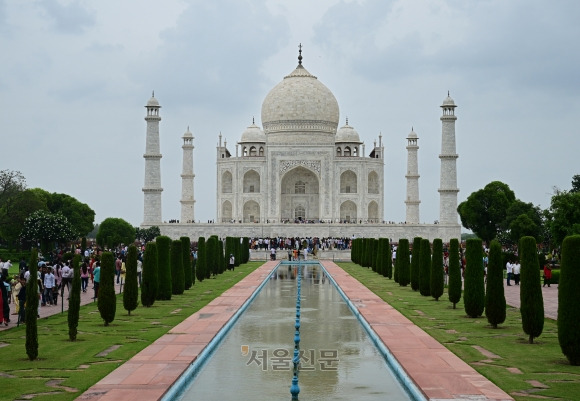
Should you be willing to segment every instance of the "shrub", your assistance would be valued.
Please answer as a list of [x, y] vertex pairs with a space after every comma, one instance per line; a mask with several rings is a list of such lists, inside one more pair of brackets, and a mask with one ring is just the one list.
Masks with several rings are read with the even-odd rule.
[[388, 238], [386, 238], [384, 247], [385, 247], [385, 257], [383, 269], [383, 275], [388, 278], [391, 279], [393, 274], [392, 251], [390, 243], [390, 242]]
[[500, 324], [504, 322], [506, 318], [506, 303], [503, 282], [503, 270], [501, 246], [497, 240], [493, 240], [490, 245], [487, 273], [487, 278], [485, 300], [485, 314], [489, 323], [495, 328]]
[[158, 236], [156, 239], [158, 260], [157, 264], [158, 272], [158, 287], [157, 300], [170, 300], [172, 295], [172, 282], [170, 262], [170, 251], [171, 239], [166, 236]]
[[72, 264], [73, 273], [71, 290], [69, 296], [69, 306], [67, 318], [69, 338], [70, 341], [76, 341], [78, 330], [78, 325], [80, 312], [81, 294], [80, 262], [81, 258], [80, 255], [75, 255]]
[[[242, 244], [242, 255], [243, 259], [242, 262], [244, 263], [248, 263], [250, 257], [249, 242], [249, 238], [247, 237], [243, 237]], [[226, 260], [229, 260], [229, 254], [226, 254]]]
[[137, 249], [135, 245], [130, 245], [128, 249], [126, 264], [126, 272], [125, 285], [123, 291], [123, 305], [125, 310], [127, 310], [129, 315], [131, 311], [136, 309], [138, 304], [138, 288], [137, 265]]
[[441, 239], [434, 239], [433, 244], [433, 251], [431, 267], [430, 282], [430, 292], [431, 296], [437, 300], [443, 295], [444, 289], [444, 278], [443, 255], [443, 245]]
[[182, 264], [184, 275], [184, 290], [190, 289], [192, 285], [192, 277], [193, 273], [192, 269], [191, 246], [190, 237], [184, 236], [180, 238], [182, 245]]
[[242, 262], [243, 255], [240, 237], [233, 237], [235, 238], [234, 243], [235, 251], [234, 256], [235, 254], [235, 267], [239, 266]]
[[466, 245], [466, 266], [464, 276], [464, 305], [465, 311], [469, 317], [475, 318], [481, 316], [484, 310], [485, 302], [484, 270], [483, 265], [483, 257], [482, 240], [478, 238], [472, 238], [467, 240]]
[[408, 286], [410, 279], [410, 260], [409, 247], [409, 243], [408, 239], [400, 239], [398, 248], [397, 257], [400, 261], [398, 264], [398, 280], [400, 286]]
[[210, 274], [217, 275], [219, 271], [218, 270], [219, 260], [218, 251], [217, 236], [211, 236], [207, 241], [207, 246], [206, 250], [207, 258], [207, 267], [206, 278], [210, 278]]
[[560, 275], [562, 279], [558, 289], [558, 314], [557, 318], [558, 330], [558, 338], [561, 349], [571, 365], [576, 366], [580, 365], [580, 310], [577, 305], [580, 300], [580, 235], [567, 236], [563, 241], [562, 246]]
[[207, 267], [206, 258], [206, 246], [205, 237], [199, 237], [198, 242], [198, 249], [197, 253], [198, 255], [196, 265], [196, 277], [199, 282], [202, 282], [206, 277], [206, 265]]
[[534, 337], [538, 337], [542, 334], [544, 323], [544, 308], [540, 277], [538, 257], [536, 250], [536, 242], [534, 237], [528, 236], [520, 238], [519, 247], [519, 252], [521, 265], [520, 298], [520, 311], [522, 318], [522, 326], [524, 331], [529, 337], [528, 342], [532, 345]]
[[184, 278], [183, 259], [182, 244], [181, 240], [174, 240], [171, 245], [170, 254], [170, 260], [172, 283], [172, 295], [178, 295], [183, 294], [184, 290]]
[[420, 263], [420, 253], [422, 237], [415, 237], [413, 240], [412, 256], [411, 260], [410, 271], [411, 283], [411, 287], [413, 291], [419, 291]]
[[448, 289], [449, 301], [453, 303], [453, 309], [456, 309], [456, 304], [460, 301], [462, 293], [462, 284], [460, 263], [459, 252], [459, 240], [455, 238], [450, 240], [449, 255], [449, 263], [448, 272], [449, 278]]
[[116, 297], [114, 285], [115, 271], [115, 262], [113, 254], [110, 252], [104, 252], [101, 256], [101, 265], [100, 282], [98, 294], [98, 307], [101, 317], [104, 321], [104, 325], [107, 326], [114, 320], [116, 312]]
[[26, 337], [25, 346], [27, 355], [30, 361], [37, 359], [39, 346], [38, 339], [37, 321], [38, 315], [38, 287], [37, 271], [38, 273], [37, 248], [32, 248], [29, 269], [30, 277], [26, 285], [26, 302], [25, 309]]
[[378, 272], [377, 269], [377, 258], [376, 258], [378, 251], [378, 240], [374, 238], [371, 238], [370, 249], [371, 250], [370, 255], [370, 261], [371, 267], [374, 272]]
[[386, 246], [388, 246], [388, 239], [384, 238], [379, 238], [378, 243], [376, 257], [376, 271], [381, 275], [386, 276], [386, 266], [385, 259], [387, 258], [386, 251]]
[[430, 296], [430, 285], [431, 263], [431, 250], [430, 243], [428, 239], [422, 239], [421, 241], [419, 263], [419, 291], [421, 295], [426, 296]]
[[143, 261], [142, 281], [141, 290], [141, 302], [143, 306], [148, 307], [153, 305], [157, 297], [158, 283], [157, 260], [158, 260], [157, 253], [157, 244], [154, 242], [148, 242], [146, 245]]

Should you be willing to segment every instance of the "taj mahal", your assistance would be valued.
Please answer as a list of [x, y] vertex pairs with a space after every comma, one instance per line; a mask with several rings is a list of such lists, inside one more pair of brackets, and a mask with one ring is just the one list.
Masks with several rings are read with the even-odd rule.
[[419, 136], [412, 130], [407, 136], [406, 200], [406, 222], [398, 224], [386, 222], [384, 215], [384, 147], [381, 134], [367, 150], [358, 133], [347, 121], [339, 128], [339, 105], [332, 92], [303, 66], [301, 48], [297, 67], [285, 77], [266, 95], [261, 108], [261, 127], [254, 122], [243, 131], [239, 141], [230, 149], [220, 133], [216, 150], [216, 219], [211, 223], [195, 223], [193, 134], [188, 130], [183, 136], [183, 155], [181, 217], [178, 223], [165, 223], [162, 218], [161, 153], [159, 135], [161, 106], [153, 94], [146, 106], [146, 135], [144, 201], [144, 218], [141, 227], [159, 226], [162, 233], [173, 238], [206, 236], [291, 237], [385, 237], [394, 240], [419, 236], [431, 240], [439, 237], [445, 241], [460, 237], [457, 209], [457, 186], [455, 126], [455, 103], [448, 93], [441, 106], [442, 140], [440, 159], [440, 218], [433, 224], [421, 224], [418, 164]]

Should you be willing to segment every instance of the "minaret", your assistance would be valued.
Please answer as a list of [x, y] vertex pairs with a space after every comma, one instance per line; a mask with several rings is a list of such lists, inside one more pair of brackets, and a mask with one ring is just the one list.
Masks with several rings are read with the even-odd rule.
[[406, 176], [407, 182], [406, 201], [406, 224], [417, 224], [420, 222], [419, 215], [419, 207], [420, 203], [419, 194], [419, 179], [420, 175], [418, 173], [418, 137], [414, 130], [412, 129], [407, 138], [408, 143], [406, 148], [408, 152], [407, 163], [407, 172]]
[[443, 109], [443, 114], [440, 118], [442, 122], [442, 149], [439, 157], [441, 160], [440, 183], [439, 194], [440, 192], [440, 224], [458, 224], [457, 201], [457, 195], [459, 191], [457, 183], [456, 161], [458, 157], [456, 152], [455, 129], [455, 122], [457, 118], [454, 113], [454, 109], [457, 107], [449, 94], [440, 107]]
[[143, 156], [145, 160], [145, 181], [143, 189], [144, 197], [144, 216], [143, 225], [155, 225], [162, 222], [162, 212], [161, 194], [163, 190], [161, 184], [160, 160], [163, 156], [160, 152], [159, 125], [161, 118], [159, 114], [160, 105], [153, 93], [151, 98], [146, 104], [147, 114], [144, 120], [147, 122], [146, 137], [146, 151]]
[[193, 140], [194, 138], [188, 127], [182, 138], [183, 140], [183, 145], [182, 147], [183, 151], [182, 182], [181, 212], [181, 223], [194, 223], [194, 178], [195, 176], [193, 172]]

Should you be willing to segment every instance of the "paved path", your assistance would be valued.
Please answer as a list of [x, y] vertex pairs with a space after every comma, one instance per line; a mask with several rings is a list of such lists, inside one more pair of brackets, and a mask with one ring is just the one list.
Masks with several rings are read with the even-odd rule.
[[[39, 314], [41, 319], [46, 318], [58, 314], [68, 312], [68, 292], [65, 288], [63, 298], [59, 297], [57, 306], [41, 306]], [[93, 298], [94, 294], [93, 286], [90, 281], [86, 293], [81, 292], [81, 305], [88, 304], [94, 302]], [[15, 305], [11, 302], [10, 307], [11, 312], [10, 319], [11, 321], [8, 326], [0, 325], [0, 332], [17, 326], [17, 315], [11, 313], [15, 313]], [[115, 284], [116, 293], [119, 293], [120, 285]]]
[[[558, 284], [553, 284], [549, 287], [542, 287], [542, 291], [544, 303], [544, 311], [545, 317], [552, 319], [557, 320], [558, 300]], [[507, 304], [514, 307], [519, 308], [520, 306], [520, 286], [515, 286], [512, 280], [511, 286], [506, 286], [506, 280], [504, 280], [504, 291]]]

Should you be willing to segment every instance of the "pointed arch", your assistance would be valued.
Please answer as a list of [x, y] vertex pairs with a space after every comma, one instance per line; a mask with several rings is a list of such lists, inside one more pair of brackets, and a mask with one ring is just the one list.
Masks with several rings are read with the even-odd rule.
[[222, 175], [221, 189], [222, 193], [232, 193], [232, 176], [231, 172], [227, 171], [225, 171]]
[[340, 181], [340, 193], [357, 193], [357, 175], [351, 170], [347, 170], [341, 174]]
[[374, 171], [371, 171], [368, 175], [368, 193], [371, 194], [378, 194], [379, 192], [379, 178], [378, 174]]
[[259, 173], [254, 170], [249, 170], [244, 174], [243, 183], [243, 193], [260, 193], [260, 177]]

